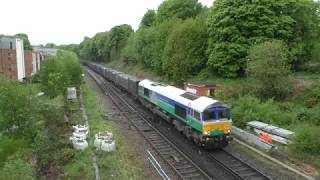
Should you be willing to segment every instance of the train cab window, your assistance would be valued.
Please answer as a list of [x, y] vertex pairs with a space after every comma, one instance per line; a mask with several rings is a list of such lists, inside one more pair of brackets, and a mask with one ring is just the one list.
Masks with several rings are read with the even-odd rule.
[[177, 105], [175, 105], [175, 114], [176, 114], [181, 117], [185, 119], [187, 114], [186, 111], [186, 109]]
[[195, 110], [193, 115], [194, 119], [198, 120], [199, 122], [200, 120], [200, 113], [196, 111]]
[[215, 112], [211, 111], [204, 111], [204, 121], [208, 121], [215, 120], [216, 119], [215, 114]]
[[230, 112], [229, 114], [228, 110], [223, 110], [225, 111], [218, 111], [217, 113], [218, 119], [230, 119]]
[[144, 95], [149, 97], [150, 94], [149, 89], [145, 88], [144, 89]]

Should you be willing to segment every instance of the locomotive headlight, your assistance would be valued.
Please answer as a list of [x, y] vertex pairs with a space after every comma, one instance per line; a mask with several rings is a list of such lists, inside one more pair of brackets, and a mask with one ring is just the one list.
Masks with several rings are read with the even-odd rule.
[[208, 135], [208, 131], [204, 131], [204, 135]]
[[232, 130], [227, 130], [227, 133], [230, 133], [231, 131]]

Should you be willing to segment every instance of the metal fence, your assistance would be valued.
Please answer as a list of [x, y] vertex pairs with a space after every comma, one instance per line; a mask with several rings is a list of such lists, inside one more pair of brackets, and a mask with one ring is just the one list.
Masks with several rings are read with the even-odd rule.
[[266, 150], [270, 150], [274, 148], [276, 147], [273, 144], [265, 142], [259, 138], [259, 137], [245, 131], [241, 129], [234, 126], [233, 127], [231, 133], [239, 138], [244, 141], [248, 142]]
[[170, 180], [169, 176], [165, 173], [163, 169], [159, 163], [149, 150], [147, 150], [148, 158], [153, 167], [155, 168], [158, 173], [162, 178], [164, 180]]

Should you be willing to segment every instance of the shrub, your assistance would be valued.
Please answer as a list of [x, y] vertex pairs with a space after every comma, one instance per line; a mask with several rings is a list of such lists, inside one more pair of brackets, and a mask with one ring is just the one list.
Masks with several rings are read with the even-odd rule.
[[244, 96], [232, 101], [232, 110], [233, 118], [235, 125], [242, 127], [245, 127], [246, 123], [250, 121], [256, 120], [272, 124], [282, 126], [287, 126], [291, 124], [291, 123], [295, 121], [295, 113], [292, 112], [291, 109], [286, 111], [280, 109], [279, 105], [276, 103], [271, 99], [264, 101], [264, 102], [254, 97], [250, 96]]
[[248, 63], [247, 72], [249, 77], [252, 78], [252, 83], [256, 85], [254, 90], [260, 97], [265, 98], [282, 98], [286, 96], [289, 92], [291, 88], [290, 77], [290, 68], [288, 64], [287, 53], [287, 49], [281, 41], [276, 40], [268, 42], [255, 46], [251, 48], [248, 57]]
[[292, 152], [297, 153], [301, 155], [306, 154], [316, 155], [320, 155], [320, 138], [319, 134], [320, 130], [320, 126], [316, 126], [312, 124], [301, 124], [295, 128], [295, 131], [296, 135], [294, 139], [292, 144], [289, 145], [289, 148]]
[[28, 138], [33, 136], [35, 132], [34, 131], [35, 122], [39, 118], [39, 114], [37, 104], [37, 99], [35, 96], [35, 92], [28, 86], [21, 85], [16, 82], [4, 80], [0, 80], [0, 132], [7, 133], [11, 135], [20, 135]]

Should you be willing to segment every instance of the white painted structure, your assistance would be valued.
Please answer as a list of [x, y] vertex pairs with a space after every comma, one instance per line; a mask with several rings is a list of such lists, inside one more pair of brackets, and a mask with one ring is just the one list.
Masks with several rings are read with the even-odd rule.
[[16, 52], [17, 68], [18, 80], [21, 81], [23, 81], [23, 77], [24, 79], [26, 75], [25, 74], [25, 66], [24, 55], [24, 51], [23, 40], [16, 38]]

